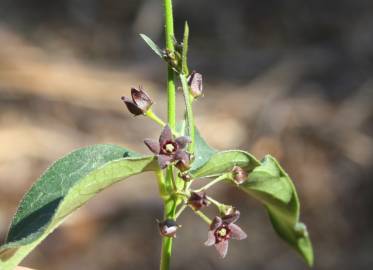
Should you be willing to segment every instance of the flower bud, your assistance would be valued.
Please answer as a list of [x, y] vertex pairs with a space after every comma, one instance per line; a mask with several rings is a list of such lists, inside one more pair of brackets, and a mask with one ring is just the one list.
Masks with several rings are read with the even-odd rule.
[[142, 88], [143, 87], [139, 87], [139, 89], [133, 88], [131, 88], [131, 96], [132, 100], [127, 97], [124, 96], [121, 98], [130, 112], [136, 116], [139, 115], [144, 114], [149, 110], [153, 103], [153, 102], [149, 96]]
[[231, 206], [224, 210], [226, 211], [221, 214], [223, 214], [222, 217], [223, 221], [227, 223], [232, 223], [236, 222], [239, 219], [240, 215], [240, 211], [236, 208]]
[[188, 204], [192, 206], [194, 210], [199, 211], [202, 207], [210, 205], [208, 200], [205, 192], [191, 192], [191, 194], [188, 200]]
[[163, 55], [163, 59], [170, 65], [175, 69], [177, 70], [179, 68], [180, 56], [176, 54], [172, 51], [168, 49], [164, 49], [162, 53]]
[[202, 76], [201, 74], [196, 72], [197, 71], [192, 71], [188, 78], [188, 83], [190, 87], [190, 92], [193, 97], [196, 98], [202, 95], [203, 93], [203, 83]]
[[178, 176], [186, 182], [188, 182], [192, 180], [192, 176], [187, 172], [179, 172]]
[[177, 161], [175, 165], [180, 171], [180, 172], [184, 172], [190, 169], [190, 154], [185, 151], [179, 151], [176, 155], [175, 153], [175, 158]]
[[170, 237], [175, 238], [176, 236], [176, 232], [180, 226], [176, 224], [177, 223], [173, 220], [169, 219], [163, 221], [159, 221], [157, 220], [159, 228], [160, 234], [162, 236], [166, 237]]
[[232, 170], [232, 177], [234, 182], [239, 185], [243, 183], [248, 179], [248, 175], [246, 171], [242, 168], [238, 166], [234, 166]]

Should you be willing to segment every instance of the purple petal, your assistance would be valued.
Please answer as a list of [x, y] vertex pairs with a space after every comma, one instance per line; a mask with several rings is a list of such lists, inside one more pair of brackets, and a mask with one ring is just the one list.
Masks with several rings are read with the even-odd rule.
[[222, 241], [220, 242], [216, 244], [215, 243], [215, 247], [221, 257], [224, 258], [226, 256], [228, 249], [228, 241]]
[[247, 234], [237, 225], [235, 224], [231, 224], [230, 223], [229, 228], [231, 231], [231, 235], [232, 239], [241, 240], [247, 238]]
[[175, 142], [178, 144], [179, 148], [180, 149], [186, 148], [184, 147], [189, 143], [191, 143], [191, 141], [189, 137], [185, 136], [181, 136], [181, 137], [176, 138]]
[[239, 218], [240, 217], [240, 213], [237, 209], [233, 208], [232, 213], [226, 215], [222, 217], [223, 222], [227, 224], [235, 223]]
[[135, 115], [135, 116], [140, 115], [144, 113], [143, 110], [142, 110], [134, 103], [129, 99], [127, 97], [123, 97], [121, 98], [122, 100], [125, 104], [127, 108], [130, 112], [131, 113]]
[[149, 150], [155, 154], [159, 154], [160, 150], [160, 146], [158, 142], [155, 140], [149, 139], [145, 139], [144, 141], [145, 145], [149, 148]]
[[131, 95], [134, 103], [140, 108], [144, 111], [147, 111], [152, 104], [153, 103], [151, 99], [147, 93], [146, 93], [140, 86], [138, 91], [136, 88], [131, 88]]
[[163, 155], [158, 155], [158, 162], [161, 169], [163, 169], [167, 167], [171, 162], [172, 161], [172, 157], [171, 156]]
[[159, 141], [160, 145], [164, 146], [163, 145], [168, 141], [171, 141], [172, 139], [172, 132], [169, 126], [167, 124], [163, 129], [160, 136]]
[[186, 152], [181, 150], [178, 150], [174, 155], [174, 160], [178, 160], [182, 161], [186, 163], [189, 163], [190, 159], [190, 155]]
[[210, 225], [210, 229], [211, 231], [215, 231], [217, 228], [221, 226], [223, 222], [221, 218], [218, 216], [216, 216], [213, 220], [211, 224]]
[[214, 231], [209, 231], [208, 234], [208, 238], [204, 244], [207, 246], [211, 246], [215, 244], [216, 243], [215, 234], [214, 236]]

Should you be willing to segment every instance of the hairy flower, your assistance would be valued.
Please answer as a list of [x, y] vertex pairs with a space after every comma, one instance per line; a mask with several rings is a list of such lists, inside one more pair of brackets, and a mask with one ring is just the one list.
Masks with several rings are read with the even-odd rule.
[[188, 83], [190, 87], [191, 90], [190, 91], [193, 97], [196, 98], [202, 95], [203, 93], [203, 85], [202, 74], [195, 72], [197, 71], [192, 71], [188, 78]]
[[191, 194], [188, 200], [188, 204], [193, 207], [193, 209], [197, 211], [201, 209], [202, 207], [210, 205], [205, 192], [191, 192]]
[[190, 141], [189, 137], [183, 136], [173, 139], [172, 133], [170, 128], [167, 124], [162, 131], [158, 141], [150, 139], [145, 139], [144, 142], [146, 145], [157, 157], [160, 168], [163, 169], [173, 162], [180, 163], [184, 166], [189, 166], [189, 160], [190, 158], [188, 153], [184, 149]]
[[176, 238], [176, 233], [179, 227], [180, 227], [174, 220], [168, 219], [167, 220], [161, 221], [159, 221], [157, 220], [161, 236]]
[[143, 90], [141, 86], [140, 85], [139, 89], [133, 88], [131, 88], [131, 99], [127, 97], [124, 96], [121, 98], [124, 103], [129, 111], [136, 116], [138, 115], [145, 114], [149, 109], [152, 106], [153, 102], [147, 93]]
[[246, 234], [238, 225], [234, 224], [239, 218], [239, 211], [238, 214], [233, 213], [222, 217], [216, 216], [211, 223], [210, 228], [208, 234], [208, 238], [204, 245], [209, 246], [214, 245], [220, 256], [223, 258], [226, 256], [228, 249], [228, 244], [230, 239], [240, 240], [244, 239], [248, 236]]

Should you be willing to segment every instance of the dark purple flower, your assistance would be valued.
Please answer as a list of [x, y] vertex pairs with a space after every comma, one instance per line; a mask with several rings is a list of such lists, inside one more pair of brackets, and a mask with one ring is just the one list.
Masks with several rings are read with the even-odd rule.
[[192, 71], [188, 78], [188, 83], [190, 87], [191, 90], [190, 90], [193, 97], [196, 98], [202, 95], [203, 93], [203, 83], [202, 76], [201, 74], [196, 72], [197, 71]]
[[160, 221], [157, 220], [161, 236], [176, 238], [176, 233], [179, 227], [180, 227], [174, 220], [166, 219], [168, 220]]
[[194, 210], [199, 211], [202, 207], [210, 205], [208, 200], [205, 192], [191, 192], [191, 194], [188, 200], [188, 204], [192, 206]]
[[189, 166], [190, 157], [188, 153], [184, 149], [189, 142], [190, 144], [190, 140], [187, 136], [183, 136], [173, 139], [171, 130], [167, 124], [162, 131], [158, 141], [150, 139], [145, 139], [144, 142], [149, 149], [157, 156], [158, 160], [159, 166], [163, 169], [173, 162], [177, 163], [181, 162], [180, 168]]
[[238, 185], [244, 183], [248, 178], [248, 173], [242, 168], [238, 166], [234, 166], [232, 170], [232, 175], [234, 182], [238, 184]]
[[138, 115], [145, 114], [149, 109], [152, 106], [153, 102], [147, 93], [143, 90], [141, 86], [140, 85], [139, 89], [133, 88], [131, 88], [131, 96], [132, 100], [129, 98], [124, 96], [121, 98], [127, 107], [127, 108], [130, 112], [136, 116]]
[[208, 238], [204, 245], [209, 246], [214, 245], [220, 256], [223, 258], [226, 256], [228, 249], [228, 243], [230, 239], [234, 239], [239, 240], [245, 239], [247, 237], [246, 233], [237, 225], [233, 223], [237, 221], [238, 217], [239, 219], [239, 214], [233, 214], [220, 217], [218, 216], [214, 218], [210, 226], [208, 234]]

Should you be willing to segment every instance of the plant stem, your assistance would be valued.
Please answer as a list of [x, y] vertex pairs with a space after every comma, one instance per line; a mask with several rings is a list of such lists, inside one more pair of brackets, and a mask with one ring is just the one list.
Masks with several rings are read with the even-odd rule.
[[[162, 240], [161, 258], [160, 265], [160, 270], [169, 270], [170, 268], [170, 262], [172, 251], [172, 242], [173, 238], [169, 237], [163, 237]], [[175, 215], [176, 205], [176, 200], [172, 198], [168, 199], [168, 200], [164, 201], [164, 218], [167, 219], [174, 219]]]
[[187, 204], [183, 204], [185, 205], [182, 205], [175, 215], [175, 219], [177, 219], [183, 212], [186, 208], [187, 206]]
[[[171, 130], [176, 131], [176, 99], [175, 76], [172, 67], [168, 65], [167, 91], [168, 99], [168, 122]], [[172, 0], [164, 0], [165, 24], [165, 31], [166, 47], [170, 52], [174, 52], [174, 45], [173, 41], [174, 37], [174, 27], [172, 7]], [[170, 262], [172, 250], [172, 238], [168, 237], [163, 237], [162, 242], [161, 259], [160, 266], [160, 270], [170, 270]], [[177, 198], [171, 197], [164, 201], [164, 218], [174, 220], [177, 203]], [[172, 175], [168, 172], [166, 181], [169, 183], [172, 181]]]
[[165, 181], [163, 171], [160, 169], [156, 170], [155, 172], [158, 184], [159, 192], [160, 195], [163, 200], [165, 200], [169, 197], [166, 185], [165, 186]]
[[221, 181], [226, 179], [228, 175], [224, 174], [220, 176], [210, 182], [204, 186], [196, 190], [195, 191], [195, 192], [199, 192], [205, 190], [206, 190], [217, 183]]
[[[175, 75], [172, 67], [168, 64], [168, 77], [167, 81], [168, 103], [168, 121], [171, 129], [175, 131], [176, 123], [176, 96], [175, 79]], [[165, 29], [166, 47], [169, 51], [174, 52], [174, 27], [172, 7], [172, 0], [164, 0], [165, 20]]]
[[186, 109], [187, 122], [188, 128], [188, 136], [190, 137], [191, 141], [191, 142], [188, 147], [188, 151], [191, 153], [195, 152], [194, 151], [195, 138], [195, 134], [194, 125], [195, 127], [192, 108], [189, 91], [189, 87], [187, 81], [187, 80], [184, 74], [180, 74], [180, 78], [182, 85], [183, 92]]
[[206, 223], [210, 225], [212, 221], [211, 220], [210, 218], [206, 216], [203, 212], [199, 211], [195, 211], [193, 210], [195, 214], [196, 214], [203, 219]]
[[148, 117], [148, 118], [152, 120], [156, 123], [163, 127], [167, 124], [161, 119], [150, 109], [144, 114]]

